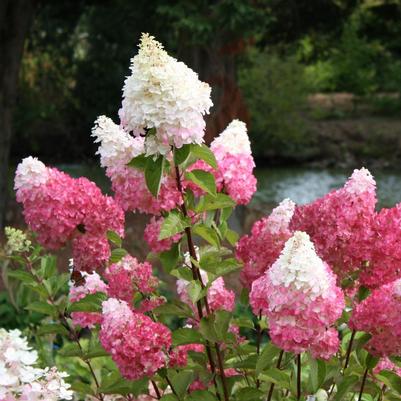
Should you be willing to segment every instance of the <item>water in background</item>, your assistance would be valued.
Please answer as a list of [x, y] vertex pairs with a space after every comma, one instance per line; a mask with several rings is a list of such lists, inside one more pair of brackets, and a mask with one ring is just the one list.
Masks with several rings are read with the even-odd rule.
[[[289, 168], [275, 168], [256, 169], [256, 173], [258, 180], [258, 191], [253, 200], [253, 206], [260, 208], [264, 205], [269, 205], [276, 204], [285, 198], [289, 198], [298, 204], [305, 204], [323, 195], [332, 190], [343, 186], [348, 176], [352, 174], [351, 170], [341, 170], [298, 168], [293, 167]], [[401, 201], [401, 171], [371, 171], [375, 176], [377, 184], [377, 192], [379, 203], [379, 207], [390, 207]]]

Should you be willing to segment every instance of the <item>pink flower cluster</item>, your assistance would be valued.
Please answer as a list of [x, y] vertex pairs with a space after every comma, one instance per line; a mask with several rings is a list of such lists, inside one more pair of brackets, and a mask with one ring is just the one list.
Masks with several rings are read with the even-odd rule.
[[291, 236], [291, 232], [288, 227], [296, 206], [290, 199], [285, 199], [275, 208], [269, 216], [258, 221], [254, 224], [250, 235], [243, 236], [238, 242], [236, 246], [236, 257], [244, 263], [240, 276], [242, 285], [250, 289], [254, 281], [263, 275], [263, 274], [276, 260], [283, 248], [285, 243]]
[[136, 258], [129, 255], [126, 255], [122, 260], [109, 266], [104, 273], [105, 277], [108, 281], [108, 293], [110, 297], [117, 298], [126, 302], [131, 305], [135, 292], [139, 292], [143, 294], [150, 294], [155, 290], [158, 284], [158, 279], [152, 274], [152, 265], [148, 262], [139, 263]]
[[188, 362], [188, 352], [191, 351], [193, 352], [204, 353], [204, 346], [201, 344], [189, 344], [183, 345], [178, 346], [170, 351], [169, 356], [169, 365], [171, 368], [178, 367], [185, 367]]
[[380, 374], [381, 371], [386, 370], [392, 371], [401, 377], [401, 367], [399, 367], [392, 362], [388, 357], [385, 357], [381, 358], [376, 366], [373, 371], [374, 374]]
[[100, 341], [105, 350], [110, 353], [113, 360], [117, 365], [123, 376], [130, 380], [136, 380], [147, 376], [151, 376], [156, 373], [158, 369], [166, 366], [168, 358], [167, 354], [171, 344], [171, 334], [168, 328], [162, 324], [153, 322], [149, 317], [140, 313], [136, 313], [132, 311], [126, 302], [111, 298], [103, 303], [103, 320], [99, 335]]
[[[89, 294], [94, 294], [98, 292], [102, 292], [107, 294], [108, 290], [108, 286], [103, 282], [99, 275], [95, 271], [90, 274], [83, 272], [82, 275], [84, 279], [84, 284], [77, 286], [71, 286], [69, 295], [70, 297], [70, 302], [74, 303], [82, 299]], [[71, 315], [74, 325], [79, 325], [84, 328], [86, 327], [93, 328], [96, 324], [100, 324], [102, 320], [102, 314], [95, 312], [73, 312]]]
[[216, 181], [217, 187], [224, 187], [230, 197], [234, 199], [239, 204], [248, 204], [256, 190], [256, 179], [253, 172], [255, 165], [252, 155], [248, 136], [245, 124], [238, 120], [233, 120], [221, 134], [211, 144], [211, 149], [215, 155], [218, 165], [218, 170], [216, 174]]
[[152, 252], [158, 253], [169, 250], [173, 244], [179, 241], [182, 237], [182, 233], [175, 234], [174, 236], [161, 240], [158, 239], [160, 234], [161, 227], [163, 223], [164, 219], [162, 218], [158, 218], [152, 217], [150, 221], [145, 228], [144, 234], [144, 238]]
[[23, 160], [18, 166], [15, 178], [15, 185], [17, 201], [23, 203], [25, 219], [30, 228], [38, 234], [38, 241], [44, 246], [51, 249], [58, 249], [74, 238], [73, 244], [76, 269], [82, 270], [92, 270], [102, 266], [107, 259], [110, 251], [105, 234], [109, 230], [115, 230], [121, 237], [124, 233], [124, 212], [110, 197], [103, 195], [98, 187], [92, 182], [84, 178], [75, 179], [56, 169], [47, 167], [37, 159], [30, 157]]
[[340, 288], [336, 287], [336, 278], [327, 265], [317, 255], [308, 235], [302, 232], [297, 232], [287, 241], [279, 258], [265, 274], [253, 283], [250, 295], [250, 303], [256, 315], [261, 312], [269, 318], [270, 334], [273, 343], [288, 352], [300, 353], [309, 350], [315, 358], [329, 359], [337, 350], [339, 345], [338, 335], [335, 329], [331, 327], [340, 316], [345, 305], [344, 296]]
[[373, 221], [375, 214], [376, 197], [375, 192], [375, 182], [368, 170], [363, 168], [354, 172], [343, 188], [333, 191], [321, 198], [309, 204], [297, 207], [290, 225], [290, 229], [304, 231], [309, 234], [316, 248], [318, 254], [330, 265], [341, 280], [353, 272], [360, 269], [368, 258], [371, 238], [373, 231]]
[[391, 283], [386, 284], [375, 290], [368, 297], [355, 307], [350, 320], [350, 328], [370, 333], [372, 337], [367, 344], [368, 351], [377, 356], [401, 355], [401, 345], [400, 341], [401, 333], [401, 278]]

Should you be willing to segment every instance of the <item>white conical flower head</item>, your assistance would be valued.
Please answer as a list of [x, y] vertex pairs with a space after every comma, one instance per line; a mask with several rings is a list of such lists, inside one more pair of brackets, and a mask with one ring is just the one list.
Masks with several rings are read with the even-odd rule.
[[370, 192], [375, 191], [376, 185], [374, 178], [368, 169], [364, 168], [354, 170], [353, 173], [346, 183], [344, 187], [346, 191], [352, 194], [358, 195], [366, 192]]
[[211, 145], [212, 150], [219, 148], [223, 148], [227, 153], [236, 154], [244, 154], [251, 155], [251, 147], [249, 139], [247, 132], [247, 128], [245, 123], [239, 120], [234, 119], [218, 137], [214, 139]]
[[92, 136], [96, 138], [94, 142], [96, 143], [100, 143], [98, 151], [95, 153], [100, 155], [101, 167], [114, 167], [123, 166], [129, 162], [133, 158], [145, 152], [143, 136], [134, 138], [117, 125], [109, 118], [105, 116], [99, 116], [95, 122], [95, 124], [92, 130]]
[[275, 208], [273, 210], [269, 216], [267, 224], [267, 228], [272, 234], [276, 234], [287, 230], [291, 220], [294, 213], [296, 204], [290, 199], [286, 198]]
[[287, 241], [280, 256], [267, 273], [273, 286], [279, 286], [292, 287], [294, 290], [302, 292], [309, 296], [313, 299], [319, 296], [326, 297], [330, 288], [331, 279], [325, 263], [319, 257], [316, 253], [314, 246], [306, 232], [296, 231], [292, 237]]
[[122, 124], [128, 131], [132, 131], [135, 136], [146, 133], [146, 129], [155, 128], [157, 140], [165, 145], [173, 145], [180, 147], [184, 144], [195, 143], [199, 144], [203, 142], [205, 123], [203, 117], [209, 110], [212, 105], [210, 97], [211, 89], [209, 85], [200, 81], [197, 74], [184, 64], [169, 56], [160, 43], [147, 34], [142, 34], [138, 53], [131, 61], [131, 75], [126, 78], [123, 90], [123, 102], [119, 113]]
[[18, 164], [15, 176], [14, 185], [14, 190], [25, 189], [30, 189], [34, 187], [39, 186], [46, 183], [48, 179], [48, 171], [45, 165], [39, 160], [35, 157], [30, 156], [23, 159], [21, 163]]

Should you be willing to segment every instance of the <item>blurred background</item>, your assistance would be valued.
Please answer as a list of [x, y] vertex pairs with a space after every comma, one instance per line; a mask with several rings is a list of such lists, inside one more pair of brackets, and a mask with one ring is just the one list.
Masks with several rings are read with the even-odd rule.
[[401, 1], [397, 0], [150, 0], [62, 0], [1, 0], [0, 5], [0, 205], [1, 224], [22, 225], [21, 214], [13, 199], [12, 180], [15, 167], [20, 159], [29, 155], [38, 156], [44, 163], [56, 165], [74, 175], [87, 175], [108, 191], [108, 183], [99, 167], [90, 131], [96, 117], [104, 113], [117, 121], [124, 79], [129, 73], [130, 58], [135, 55], [141, 31], [149, 32], [162, 42], [170, 54], [184, 61], [212, 86], [214, 107], [208, 119], [207, 141], [211, 140], [235, 117], [247, 122], [258, 169], [259, 190], [251, 206], [263, 213], [267, 206], [289, 196], [299, 203], [306, 202], [341, 184], [355, 167], [368, 166], [378, 179], [380, 201], [384, 206], [401, 200], [401, 97]]

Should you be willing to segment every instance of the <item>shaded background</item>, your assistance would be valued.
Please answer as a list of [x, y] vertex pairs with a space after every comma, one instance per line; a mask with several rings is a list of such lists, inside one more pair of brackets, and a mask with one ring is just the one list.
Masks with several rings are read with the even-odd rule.
[[277, 193], [288, 195], [281, 184], [300, 172], [315, 169], [315, 176], [302, 175], [306, 192], [311, 193], [310, 182], [317, 184], [317, 194], [338, 183], [338, 172], [332, 173], [331, 169], [359, 167], [363, 165], [382, 171], [385, 167], [397, 170], [387, 177], [389, 189], [401, 183], [398, 171], [401, 154], [401, 1], [379, 0], [206, 0], [178, 1], [156, 0], [65, 1], [1, 0], [0, 5], [0, 213], [0, 223], [14, 223], [17, 217], [10, 182], [16, 165], [21, 158], [30, 155], [38, 156], [45, 163], [61, 165], [78, 175], [88, 173], [95, 180], [102, 173], [94, 167], [98, 162], [89, 132], [97, 115], [105, 114], [117, 121], [124, 78], [129, 74], [129, 60], [136, 52], [141, 31], [149, 32], [162, 42], [169, 53], [184, 61], [212, 86], [214, 107], [208, 118], [207, 140], [209, 141], [235, 117], [248, 123], [253, 149], [259, 168], [259, 198], [264, 198], [263, 187], [267, 173], [266, 186], [281, 181]]

